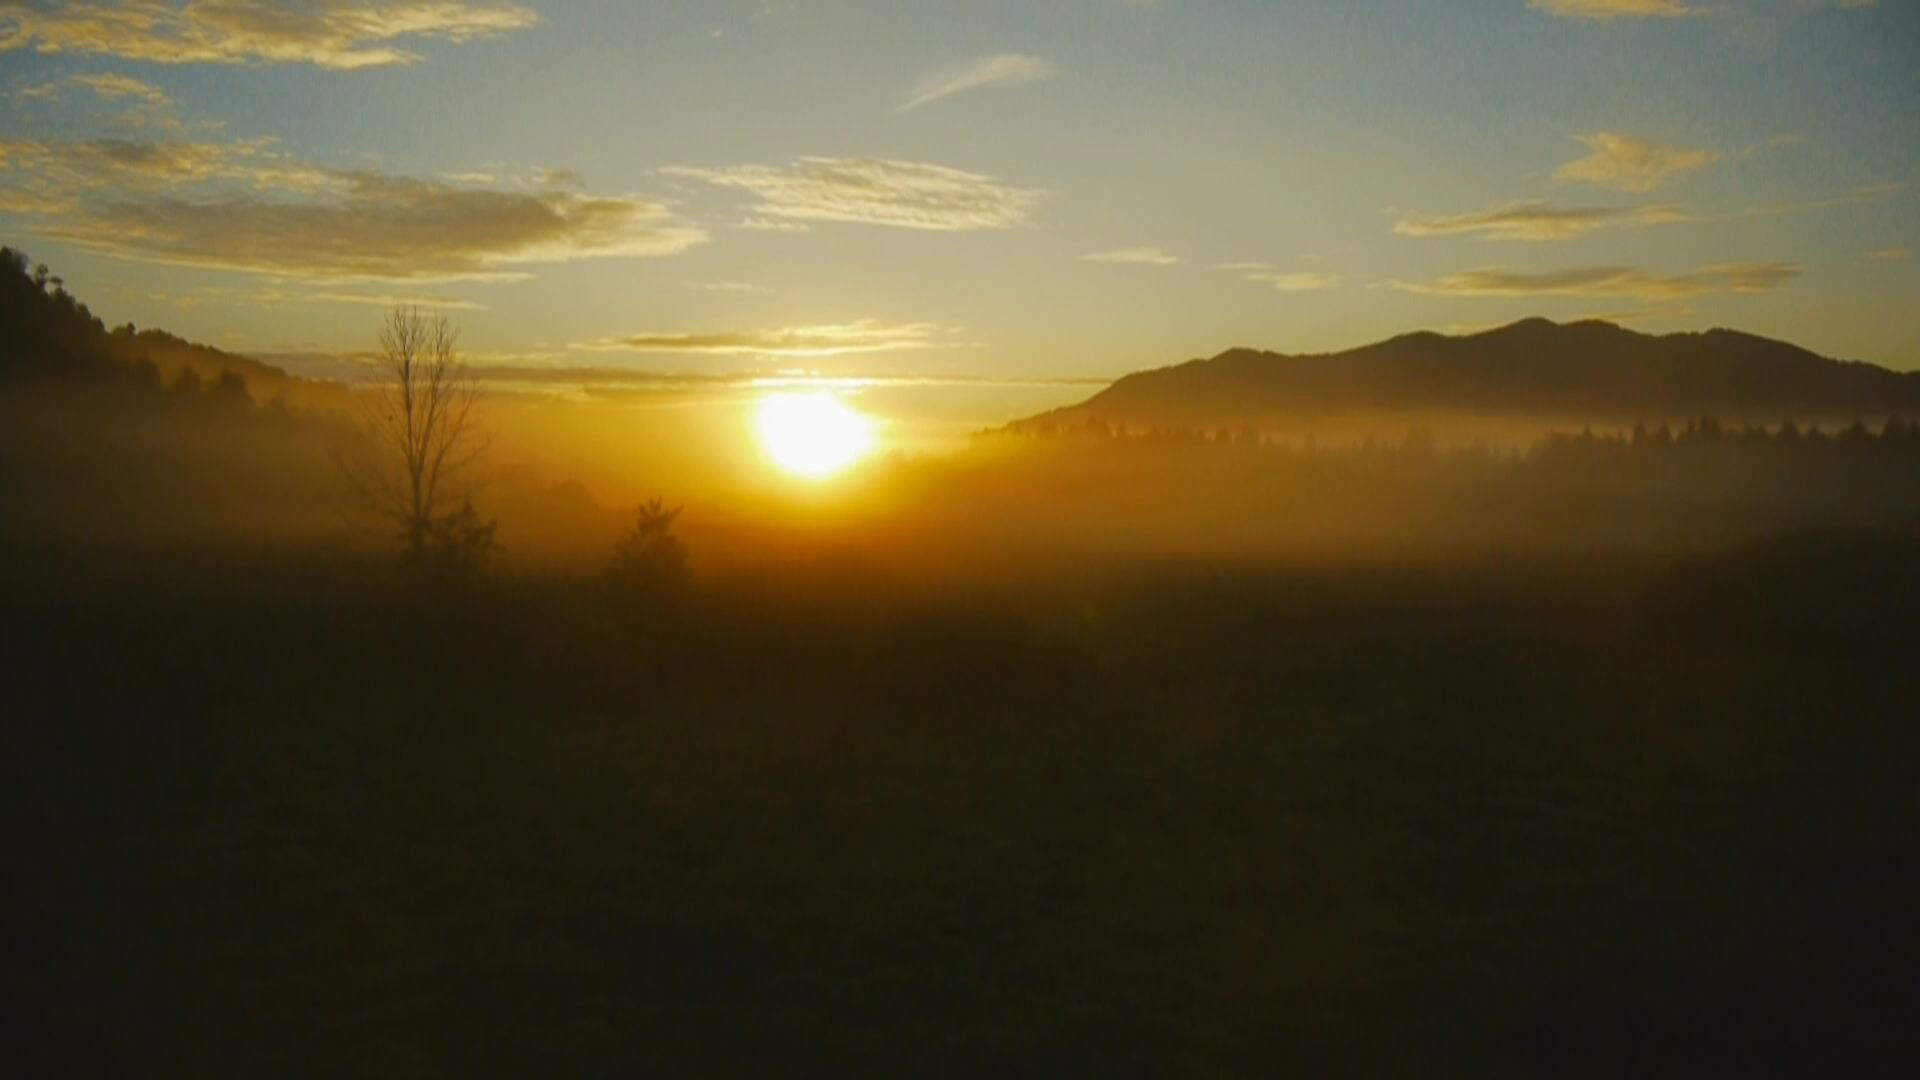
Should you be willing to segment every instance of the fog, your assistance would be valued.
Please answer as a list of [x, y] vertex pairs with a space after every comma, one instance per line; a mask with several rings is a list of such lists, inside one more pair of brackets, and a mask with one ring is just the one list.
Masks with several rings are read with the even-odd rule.
[[[370, 501], [355, 463], [411, 461], [389, 382], [303, 380], [149, 332], [108, 331], [70, 298], [29, 284], [0, 391], [0, 616], [8, 631], [6, 787], [25, 804], [32, 881], [20, 968], [43, 992], [27, 1008], [64, 1065], [131, 1058], [270, 1074], [291, 1055], [329, 1074], [423, 1053], [453, 1071], [664, 1071], [763, 1045], [779, 1061], [830, 1057], [852, 1074], [926, 1056], [931, 1022], [949, 1060], [1167, 1071], [1214, 1060], [1332, 1074], [1405, 1072], [1407, 1045], [1438, 1072], [1556, 1074], [1597, 1029], [1654, 1033], [1607, 1048], [1602, 1073], [1658, 1070], [1682, 1052], [1772, 1065], [1807, 1046], [1871, 1046], [1899, 1026], [1899, 979], [1878, 962], [1911, 943], [1913, 665], [1920, 428], [1898, 417], [1806, 421], [1359, 413], [1212, 429], [1008, 424], [1089, 393], [1086, 385], [768, 374], [698, 379], [501, 371], [479, 385], [464, 446], [483, 451], [411, 507]], [[873, 453], [817, 480], [794, 474], [762, 438], [764, 398], [820, 393], [871, 418]]]

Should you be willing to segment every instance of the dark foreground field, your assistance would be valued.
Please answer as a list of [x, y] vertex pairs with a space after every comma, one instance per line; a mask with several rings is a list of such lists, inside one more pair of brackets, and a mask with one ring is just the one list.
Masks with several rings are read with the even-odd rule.
[[1047, 584], [931, 589], [830, 562], [705, 584], [661, 611], [613, 610], [590, 582], [521, 579], [450, 593], [416, 594], [382, 571], [339, 562], [237, 568], [214, 559], [148, 557], [65, 580], [32, 551], [9, 557], [5, 789], [14, 804], [10, 891], [20, 903], [5, 989], [27, 1036], [13, 1048], [17, 1075], [391, 1075], [1661, 1075], [1845, 1073], [1866, 1062], [1914, 1064], [1920, 583], [1911, 536], [1814, 536], [1740, 548], [1712, 558], [1432, 568], [1150, 565]]

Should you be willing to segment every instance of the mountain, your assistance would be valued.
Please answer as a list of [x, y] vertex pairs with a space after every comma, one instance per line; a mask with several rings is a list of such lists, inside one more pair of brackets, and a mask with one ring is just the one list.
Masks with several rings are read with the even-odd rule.
[[1384, 414], [1452, 414], [1461, 416], [1659, 419], [1706, 415], [1728, 418], [1812, 418], [1920, 411], [1920, 372], [1898, 373], [1875, 365], [1828, 359], [1790, 344], [1726, 329], [1653, 336], [1594, 320], [1561, 324], [1536, 317], [1465, 337], [1418, 331], [1336, 354], [1289, 355], [1236, 347], [1213, 357], [1125, 376], [1086, 401], [1015, 423], [1015, 430], [1097, 423], [1134, 428], [1277, 424], [1300, 418]]

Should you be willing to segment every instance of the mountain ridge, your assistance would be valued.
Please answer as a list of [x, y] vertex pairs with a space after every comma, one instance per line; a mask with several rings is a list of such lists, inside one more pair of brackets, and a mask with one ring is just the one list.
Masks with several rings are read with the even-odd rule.
[[1920, 372], [1897, 372], [1865, 362], [1828, 359], [1794, 344], [1723, 327], [1650, 336], [1595, 318], [1564, 323], [1533, 317], [1474, 334], [1451, 336], [1422, 329], [1339, 352], [1287, 354], [1244, 347], [1124, 376], [1087, 400], [1014, 423], [1013, 428], [1095, 422], [1126, 427], [1211, 426], [1329, 415], [1415, 411], [1489, 416], [1530, 415], [1654, 418], [1693, 415], [1792, 417], [1920, 411]]

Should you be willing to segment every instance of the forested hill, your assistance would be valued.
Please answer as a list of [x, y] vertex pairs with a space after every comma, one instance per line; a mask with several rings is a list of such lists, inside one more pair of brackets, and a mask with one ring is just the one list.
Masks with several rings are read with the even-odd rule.
[[1214, 357], [1125, 376], [1087, 401], [1017, 423], [1015, 428], [1096, 422], [1137, 427], [1206, 427], [1296, 417], [1397, 412], [1441, 412], [1488, 416], [1745, 417], [1816, 417], [1920, 411], [1920, 372], [1899, 373], [1870, 364], [1827, 359], [1791, 344], [1726, 329], [1653, 336], [1594, 320], [1561, 324], [1536, 317], [1476, 335], [1454, 336], [1419, 331], [1343, 352], [1295, 356], [1236, 347]]
[[303, 404], [315, 404], [321, 385], [294, 378], [280, 368], [183, 339], [159, 329], [137, 330], [131, 323], [111, 329], [42, 265], [30, 268], [28, 256], [18, 250], [0, 246], [0, 385], [113, 385], [132, 388], [179, 384], [184, 388], [217, 387], [224, 381], [226, 394], [244, 392], [255, 401], [296, 398]]

